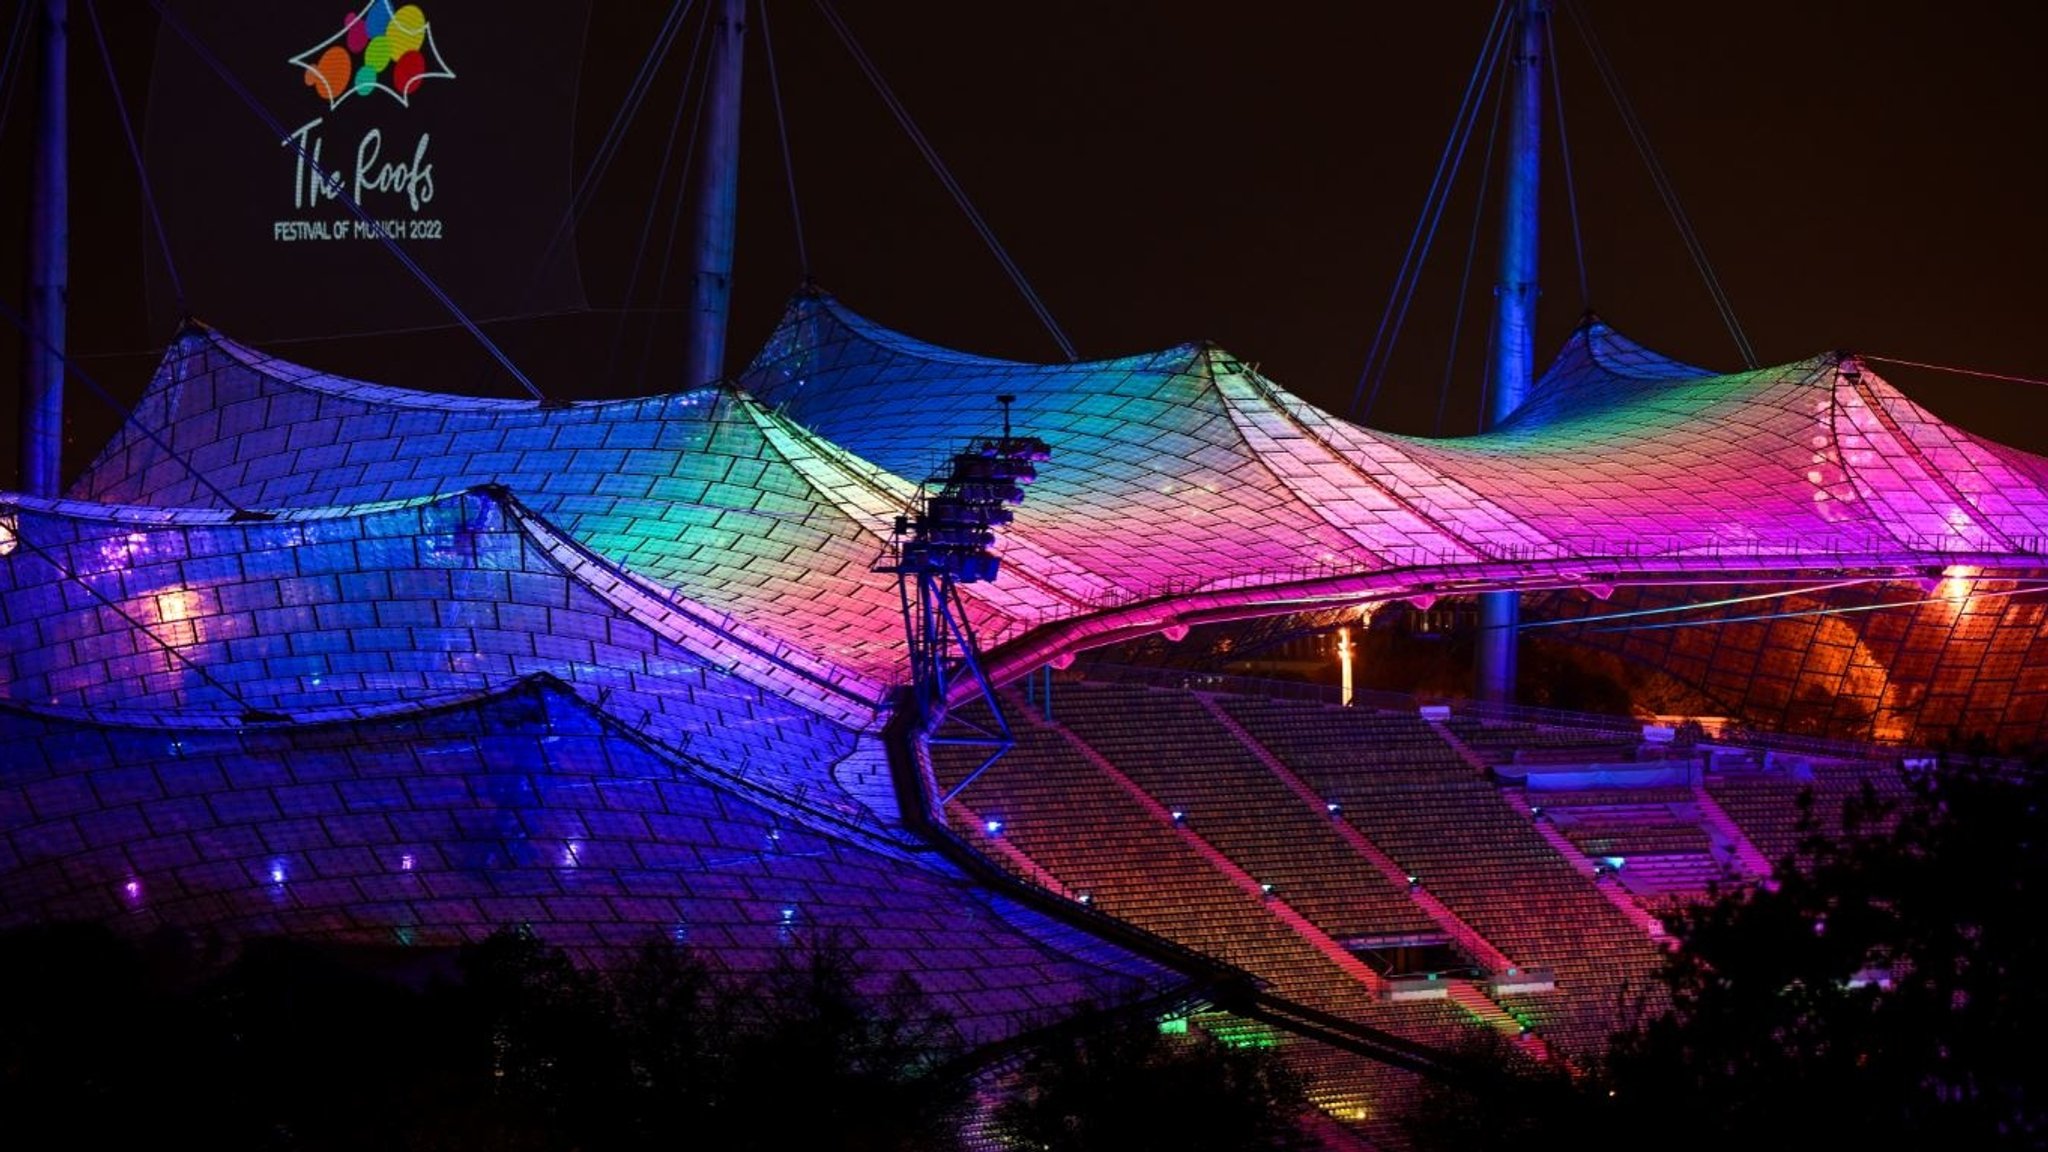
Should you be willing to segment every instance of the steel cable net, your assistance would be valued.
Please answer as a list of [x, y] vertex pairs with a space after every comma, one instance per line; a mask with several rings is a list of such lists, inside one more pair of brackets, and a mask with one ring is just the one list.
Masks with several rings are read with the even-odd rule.
[[[1051, 455], [993, 548], [1002, 578], [963, 585], [976, 632], [1027, 667], [1111, 628], [1172, 633], [1201, 612], [1247, 614], [1521, 581], [1566, 588], [1605, 581], [1849, 570], [1850, 577], [2038, 567], [2048, 524], [2048, 462], [1952, 429], [1839, 355], [1725, 377], [1676, 363], [1593, 323], [1576, 335], [1513, 419], [1486, 435], [1441, 441], [1381, 433], [1331, 417], [1208, 344], [1069, 366], [996, 361], [920, 343], [815, 294], [800, 296], [737, 386], [560, 407], [398, 390], [312, 371], [195, 326], [176, 341], [126, 426], [61, 501], [0, 501], [0, 732], [11, 751], [0, 794], [14, 864], [0, 870], [0, 919], [88, 915], [146, 927], [179, 918], [253, 932], [448, 942], [525, 919], [596, 952], [664, 930], [752, 961], [808, 928], [845, 927], [995, 1036], [1111, 992], [1170, 992], [1179, 978], [1087, 930], [1021, 907], [905, 846], [876, 725], [905, 669], [894, 577], [879, 567], [905, 508], [1004, 394]], [[1592, 887], [1471, 768], [1490, 730], [1183, 701], [1145, 736], [1186, 755], [1148, 758], [1116, 725], [1158, 700], [1098, 691], [1060, 726], [1025, 724], [1018, 748], [942, 815], [968, 841], [998, 820], [1003, 844], [973, 844], [1001, 866], [1254, 972], [1299, 1005], [1431, 1044], [1523, 1020], [1584, 1049], [1612, 1023], [1595, 984], [1603, 971], [1647, 972], [1657, 957], [1637, 921]], [[1351, 925], [1310, 873], [1273, 880], [1212, 803], [1181, 823], [1160, 816], [1203, 782], [1174, 775], [1220, 748], [1237, 749], [1233, 794], [1293, 777], [1332, 853], [1387, 911]], [[1463, 1006], [1374, 1000], [1347, 939], [1468, 932], [1518, 965], [1551, 964], [1589, 993], [1462, 992]], [[1348, 1056], [1330, 1058], [1333, 1114], [1375, 1115], [1403, 1077]], [[1349, 752], [1383, 741], [1400, 762], [1353, 793], [1317, 751], [1340, 722]], [[957, 784], [963, 767], [939, 753], [936, 779]]]
[[729, 775], [846, 815], [863, 811], [853, 795], [815, 779], [809, 767], [853, 758], [859, 741], [850, 714], [835, 719], [804, 706], [803, 684], [752, 683], [730, 668], [749, 652], [726, 635], [696, 626], [667, 602], [641, 594], [617, 573], [581, 559], [558, 534], [494, 492], [481, 491], [372, 509], [295, 514], [264, 522], [236, 523], [216, 513], [43, 503], [20, 505], [10, 516], [13, 547], [0, 560], [0, 668], [8, 700], [92, 719], [159, 722], [173, 717], [229, 719], [253, 709], [279, 717], [392, 711], [546, 674], [605, 706], [647, 739]]
[[1046, 622], [1071, 621], [1140, 601], [1183, 599], [1250, 609], [1274, 605], [1284, 587], [1321, 579], [1352, 599], [1419, 592], [1445, 581], [1569, 581], [1595, 568], [1609, 576], [1739, 569], [1912, 569], [1960, 562], [2035, 565], [2048, 530], [2048, 462], [1949, 427], [1851, 359], [1833, 356], [1719, 376], [1660, 357], [1596, 322], [1578, 332], [1514, 418], [1484, 435], [1439, 441], [1371, 431], [1318, 411], [1224, 351], [1203, 344], [1073, 366], [1006, 363], [929, 346], [860, 318], [827, 296], [801, 296], [739, 387], [557, 408], [402, 391], [326, 376], [195, 328], [174, 347], [126, 430], [78, 480], [79, 498], [173, 505], [219, 503], [171, 451], [242, 507], [300, 507], [428, 497], [480, 484], [502, 485], [589, 554], [758, 638], [804, 676], [871, 707], [902, 674], [894, 590], [872, 567], [917, 488], [1003, 392], [1061, 462], [1043, 475], [1000, 546], [1004, 578], [969, 588], [975, 627], [993, 649]]
[[139, 935], [167, 925], [233, 941], [268, 935], [422, 948], [473, 942], [500, 928], [523, 924], [593, 964], [617, 961], [654, 940], [703, 949], [738, 976], [767, 972], [792, 946], [835, 939], [855, 949], [879, 980], [911, 973], [974, 1044], [1005, 1038], [1038, 1021], [1046, 1006], [1165, 994], [1183, 978], [985, 889], [952, 867], [764, 798], [640, 740], [551, 677], [534, 677], [438, 707], [256, 728], [183, 722], [127, 723], [0, 705], [0, 734], [10, 750], [0, 792], [11, 861], [0, 873], [0, 926], [68, 919], [100, 920]]

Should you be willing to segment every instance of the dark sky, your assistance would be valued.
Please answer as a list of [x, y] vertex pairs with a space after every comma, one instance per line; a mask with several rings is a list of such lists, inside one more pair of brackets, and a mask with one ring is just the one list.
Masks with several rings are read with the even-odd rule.
[[[848, 22], [1086, 358], [1211, 338], [1310, 400], [1346, 409], [1493, 5], [1484, 0], [1424, 4], [839, 0]], [[2039, 63], [2048, 12], [2039, 2], [1735, 1], [1709, 5], [1583, 0], [1761, 360], [1779, 362], [1837, 348], [2048, 379], [2048, 344], [2038, 332], [2048, 294], [2048, 82]], [[1058, 351], [808, 2], [778, 0], [772, 18], [814, 273], [823, 286], [875, 320], [939, 344], [1019, 359], [1057, 360]], [[1568, 20], [1558, 19], [1557, 45], [1594, 308], [1645, 344], [1714, 368], [1739, 368], [1739, 358]], [[678, 293], [622, 297], [681, 69], [670, 62], [578, 238], [591, 315], [491, 325], [516, 360], [552, 395], [605, 396], [672, 388], [679, 341], [671, 315], [621, 333], [616, 305], [675, 309]], [[75, 10], [72, 350], [124, 402], [138, 394], [172, 320], [151, 314], [142, 288], [143, 210], [80, 0]], [[762, 341], [800, 275], [758, 35], [751, 37], [732, 368]], [[1448, 211], [1372, 424], [1425, 434], [1433, 426], [1479, 167], [1477, 143]], [[277, 344], [292, 359], [393, 383], [508, 396], [519, 393], [460, 332]], [[576, 158], [586, 163], [667, 5], [599, 0], [584, 38]], [[2043, 388], [1879, 366], [1917, 399], [1975, 431], [2048, 452]], [[1546, 123], [1543, 355], [1554, 349], [1581, 310], [1553, 122]], [[158, 27], [142, 0], [99, 0], [129, 105], [142, 116]], [[1482, 240], [1445, 431], [1471, 431], [1492, 268]], [[0, 139], [0, 217], [17, 229], [26, 192], [29, 88], [18, 79]], [[116, 419], [102, 400], [74, 388], [66, 474], [81, 467]], [[0, 331], [8, 420], [0, 474], [12, 476], [19, 341]], [[17, 309], [22, 297], [18, 230], [0, 248], [0, 293]], [[233, 302], [193, 301], [195, 311], [234, 332]], [[21, 0], [0, 4], [1, 35]]]

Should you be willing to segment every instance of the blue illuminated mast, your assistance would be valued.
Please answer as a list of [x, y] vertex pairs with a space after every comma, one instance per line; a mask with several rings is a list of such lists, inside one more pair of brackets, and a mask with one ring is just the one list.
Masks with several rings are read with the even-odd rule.
[[[1523, 403], [1534, 374], [1534, 330], [1538, 294], [1538, 226], [1543, 58], [1547, 38], [1548, 0], [1515, 0], [1516, 18], [1507, 80], [1510, 104], [1494, 326], [1494, 345], [1486, 428], [1500, 426]], [[1475, 662], [1476, 696], [1485, 701], [1511, 703], [1515, 700], [1519, 604], [1516, 592], [1491, 592], [1479, 596], [1479, 630]]]
[[29, 495], [49, 497], [60, 495], [65, 332], [68, 285], [68, 207], [67, 0], [41, 0], [40, 39], [41, 57], [34, 168], [31, 182], [27, 228], [27, 292], [20, 406], [19, 488]]
[[735, 243], [745, 0], [720, 0], [713, 22], [704, 112], [705, 153], [696, 190], [696, 223], [692, 270], [692, 299], [682, 385], [691, 389], [723, 378]]

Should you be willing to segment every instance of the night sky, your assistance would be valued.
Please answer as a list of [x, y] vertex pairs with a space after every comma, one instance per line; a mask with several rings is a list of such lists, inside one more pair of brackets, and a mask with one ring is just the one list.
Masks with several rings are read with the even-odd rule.
[[[1491, 3], [944, 2], [839, 0], [842, 13], [1085, 358], [1211, 338], [1309, 400], [1345, 412], [1491, 12]], [[2048, 298], [2048, 83], [2040, 66], [2048, 7], [2037, 3], [1761, 2], [1700, 5], [1583, 0], [1761, 360], [1773, 364], [1837, 348], [2048, 379], [2048, 344], [2037, 330]], [[771, 13], [814, 276], [855, 310], [924, 340], [995, 356], [1055, 361], [1059, 352], [809, 3], [782, 0]], [[1558, 14], [1556, 40], [1594, 309], [1637, 340], [1694, 363], [1731, 370], [1741, 362], [1570, 22]], [[675, 387], [681, 271], [658, 302], [645, 266], [634, 299], [623, 297], [681, 73], [679, 58], [663, 72], [577, 239], [589, 314], [490, 325], [515, 360], [552, 396], [616, 396]], [[146, 299], [142, 252], [153, 243], [81, 0], [74, 0], [72, 352], [122, 401], [138, 395], [175, 318]], [[759, 35], [750, 36], [731, 371], [764, 339], [800, 276]], [[1474, 142], [1371, 424], [1405, 432], [1432, 431], [1480, 165]], [[441, 330], [271, 344], [276, 352], [315, 366], [409, 386], [507, 396], [520, 394], [464, 333]], [[581, 56], [576, 171], [586, 164], [667, 6], [602, 2], [590, 19]], [[2048, 452], [2048, 388], [1876, 366], [1941, 415], [2009, 443]], [[1541, 349], [1548, 356], [1582, 313], [1554, 119], [1548, 121]], [[18, 311], [31, 88], [16, 79], [0, 146], [0, 293]], [[158, 27], [142, 0], [99, 0], [129, 107], [143, 118]], [[1443, 431], [1473, 430], [1493, 260], [1482, 238]], [[80, 468], [117, 419], [101, 399], [74, 388], [66, 476]], [[7, 427], [0, 476], [13, 476], [18, 340], [0, 330]], [[194, 312], [235, 333], [235, 301], [192, 301]], [[418, 294], [392, 263], [393, 294]], [[1, 36], [22, 0], [0, 4]], [[423, 304], [416, 323], [446, 323]]]

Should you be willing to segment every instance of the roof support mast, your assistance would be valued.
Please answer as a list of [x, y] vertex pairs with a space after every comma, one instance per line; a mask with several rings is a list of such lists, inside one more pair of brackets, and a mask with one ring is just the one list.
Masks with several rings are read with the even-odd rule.
[[730, 304], [736, 222], [745, 0], [721, 0], [714, 16], [703, 114], [705, 151], [696, 189], [696, 216], [690, 337], [685, 355], [683, 386], [693, 389], [724, 377], [725, 344]]
[[19, 488], [29, 495], [49, 497], [60, 495], [65, 331], [68, 288], [68, 215], [67, 0], [41, 0], [40, 38], [41, 58], [35, 140], [35, 168], [31, 182], [26, 243], [28, 261], [20, 409]]
[[[1534, 333], [1538, 288], [1538, 217], [1543, 69], [1549, 0], [1514, 0], [1517, 10], [1513, 53], [1509, 63], [1510, 105], [1494, 327], [1494, 346], [1486, 427], [1499, 426], [1523, 403], [1534, 373]], [[1475, 693], [1481, 700], [1512, 703], [1515, 698], [1519, 611], [1518, 593], [1497, 591], [1479, 596], [1479, 633], [1475, 661]]]

